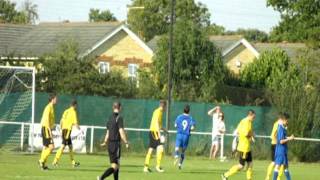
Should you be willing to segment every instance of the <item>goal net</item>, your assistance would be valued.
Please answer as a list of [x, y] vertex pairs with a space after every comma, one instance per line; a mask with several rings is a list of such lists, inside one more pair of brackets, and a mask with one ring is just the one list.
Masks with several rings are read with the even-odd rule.
[[[1, 150], [23, 150], [25, 147], [25, 143], [27, 145], [29, 128], [33, 128], [34, 118], [34, 108], [35, 86], [35, 69], [26, 67], [0, 66], [0, 146]], [[33, 139], [31, 136], [31, 141]]]

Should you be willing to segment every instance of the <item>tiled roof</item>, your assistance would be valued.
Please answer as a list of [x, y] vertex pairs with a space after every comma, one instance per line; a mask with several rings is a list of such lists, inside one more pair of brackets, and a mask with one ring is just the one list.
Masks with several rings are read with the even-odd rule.
[[161, 37], [159, 36], [155, 36], [154, 38], [150, 40], [147, 44], [154, 52], [156, 52], [157, 46], [157, 44], [159, 40]]
[[211, 36], [210, 35], [209, 40], [212, 42], [219, 48], [223, 51], [230, 47], [236, 43], [244, 37], [240, 35], [221, 35], [219, 36]]
[[[305, 44], [301, 43], [251, 43], [252, 46], [260, 53], [262, 53], [268, 50], [272, 50], [274, 48], [278, 48], [283, 49], [287, 53], [289, 57], [294, 58], [296, 57], [300, 49], [306, 47]], [[243, 39], [243, 36], [239, 35], [220, 35], [218, 36], [211, 36], [210, 35], [209, 40], [213, 42], [222, 52], [233, 46], [237, 43], [242, 39]], [[146, 44], [155, 52], [157, 48], [157, 42], [160, 38], [160, 36], [156, 36]]]
[[306, 47], [306, 45], [302, 43], [256, 43], [252, 45], [261, 53], [265, 52], [266, 51], [271, 50], [275, 48], [279, 48], [283, 50], [287, 53], [290, 58], [295, 59], [297, 56], [298, 52], [302, 49]]
[[79, 43], [80, 53], [83, 53], [90, 48], [95, 44], [114, 30], [122, 24], [118, 22], [113, 22], [111, 23], [42, 23], [38, 25], [22, 25], [4, 24], [0, 24], [0, 56], [5, 56], [12, 52], [14, 56], [31, 57], [38, 57], [46, 53], [54, 51], [58, 44], [65, 40], [71, 39], [75, 39]]

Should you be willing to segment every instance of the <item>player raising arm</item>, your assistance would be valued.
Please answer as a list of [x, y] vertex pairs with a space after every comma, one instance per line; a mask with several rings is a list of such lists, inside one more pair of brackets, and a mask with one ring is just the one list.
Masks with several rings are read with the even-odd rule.
[[42, 115], [41, 124], [42, 128], [41, 131], [43, 142], [43, 148], [39, 162], [40, 168], [43, 170], [48, 170], [48, 168], [45, 164], [49, 156], [54, 148], [53, 136], [52, 135], [52, 129], [54, 128], [55, 122], [55, 116], [54, 107], [57, 102], [57, 97], [55, 94], [51, 94], [49, 98], [49, 102], [47, 106], [45, 108]]
[[277, 143], [275, 153], [275, 168], [274, 173], [273, 180], [277, 180], [278, 176], [279, 173], [278, 173], [281, 166], [284, 166], [284, 172], [287, 180], [291, 180], [291, 179], [288, 167], [288, 159], [287, 155], [288, 149], [287, 143], [292, 140], [294, 140], [294, 136], [292, 135], [289, 137], [287, 137], [287, 128], [288, 124], [289, 116], [287, 113], [283, 113], [285, 114], [281, 115], [280, 120], [278, 127], [277, 138]]
[[195, 121], [189, 114], [190, 110], [190, 106], [188, 105], [186, 105], [183, 111], [184, 113], [178, 116], [175, 121], [175, 126], [177, 130], [176, 140], [175, 151], [175, 158], [174, 165], [176, 165], [179, 159], [179, 149], [181, 149], [180, 159], [178, 167], [181, 169], [182, 164], [184, 160], [185, 156], [184, 154], [187, 148], [189, 140], [191, 130], [194, 130], [195, 125]]
[[108, 150], [111, 166], [111, 167], [106, 170], [102, 175], [101, 177], [97, 176], [97, 180], [102, 180], [111, 175], [112, 173], [114, 176], [114, 180], [118, 180], [119, 178], [120, 159], [121, 151], [121, 138], [124, 143], [125, 143], [127, 149], [129, 146], [126, 135], [124, 130], [123, 119], [119, 114], [121, 110], [121, 106], [120, 102], [115, 102], [113, 105], [113, 113], [109, 119], [106, 126], [107, 126], [107, 130], [104, 141], [101, 145], [102, 146], [108, 145]]
[[[208, 115], [211, 116], [212, 116], [212, 143], [210, 151], [209, 159], [215, 159], [217, 153], [219, 148], [220, 136], [223, 133], [220, 131], [225, 131], [224, 128], [225, 129], [223, 121], [221, 123], [221, 119], [219, 116], [222, 112], [221, 107], [219, 106], [217, 106], [212, 109], [208, 111]], [[223, 125], [223, 129], [220, 128], [222, 128], [222, 124]]]
[[237, 128], [238, 136], [239, 134], [239, 142], [237, 148], [240, 157], [239, 158], [239, 163], [238, 165], [234, 165], [233, 167], [229, 169], [229, 171], [221, 175], [223, 180], [226, 180], [231, 176], [244, 168], [245, 164], [246, 161], [247, 163], [247, 170], [246, 177], [247, 175], [247, 180], [252, 180], [252, 157], [251, 150], [250, 145], [251, 147], [251, 142], [253, 139], [253, 133], [252, 122], [254, 121], [255, 117], [255, 113], [253, 110], [249, 110], [246, 118], [242, 119], [239, 124]]
[[60, 159], [65, 148], [67, 145], [69, 148], [69, 153], [71, 162], [73, 166], [73, 167], [77, 167], [81, 164], [80, 163], [75, 161], [74, 158], [73, 148], [72, 144], [71, 135], [72, 128], [73, 126], [77, 127], [78, 130], [80, 130], [79, 123], [78, 125], [77, 110], [77, 102], [76, 100], [72, 100], [72, 101], [69, 108], [65, 110], [63, 114], [61, 119], [60, 124], [62, 131], [62, 143], [60, 148], [57, 152], [54, 160], [52, 164], [54, 165], [52, 166], [57, 166], [58, 164], [59, 159]]

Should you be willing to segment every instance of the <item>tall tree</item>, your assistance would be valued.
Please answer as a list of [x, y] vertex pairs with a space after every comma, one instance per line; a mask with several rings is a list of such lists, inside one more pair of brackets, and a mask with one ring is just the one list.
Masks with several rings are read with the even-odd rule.
[[23, 11], [25, 12], [29, 23], [35, 24], [35, 21], [40, 18], [39, 17], [37, 11], [38, 6], [37, 5], [32, 3], [32, 2], [28, 0], [24, 2], [23, 7]]
[[[173, 90], [173, 97], [177, 100], [191, 100], [212, 101], [215, 97], [216, 89], [222, 82], [224, 77], [223, 66], [220, 53], [213, 43], [208, 40], [205, 28], [201, 23], [185, 18], [177, 19], [174, 29], [174, 35], [173, 57], [174, 63], [172, 72]], [[167, 91], [166, 81], [167, 83], [167, 61], [169, 48], [168, 41], [168, 35], [166, 34], [161, 37], [158, 43], [158, 49], [155, 56], [153, 70], [160, 89], [164, 91]]]
[[275, 27], [272, 32], [271, 35], [272, 40], [275, 41], [305, 42], [313, 47], [320, 47], [320, 1], [316, 0], [267, 0], [267, 5], [272, 7], [276, 10], [280, 12], [281, 16], [281, 20], [278, 26]]
[[209, 35], [221, 35], [225, 34], [226, 29], [224, 29], [226, 28], [220, 25], [218, 25], [214, 23], [213, 23], [209, 26], [208, 26], [207, 30]]
[[[140, 7], [144, 7], [144, 9], [130, 9], [127, 17], [130, 28], [142, 37], [147, 41], [148, 41], [157, 35], [161, 35], [168, 32], [170, 21], [169, 23], [170, 11], [170, 0], [133, 0], [131, 7], [139, 6]], [[176, 2], [175, 10], [176, 14], [176, 20], [183, 18], [186, 18], [195, 21], [207, 26], [210, 24], [210, 15], [207, 8], [201, 3], [196, 4], [193, 0], [180, 0]]]
[[101, 11], [101, 13], [99, 9], [92, 9], [94, 8], [90, 9], [89, 16], [89, 21], [92, 22], [104, 22], [113, 21], [117, 21], [116, 17], [115, 17], [111, 11], [107, 10]]
[[16, 4], [11, 2], [8, 0], [0, 0], [0, 23], [12, 23], [21, 24], [25, 24], [29, 23], [29, 20], [25, 11], [17, 11], [16, 8]]
[[280, 49], [273, 49], [273, 50], [262, 53], [259, 58], [252, 63], [246, 66], [241, 73], [240, 76], [241, 81], [244, 86], [252, 88], [265, 88], [267, 85], [268, 81], [272, 80], [274, 78], [278, 77], [280, 72], [281, 73], [287, 71], [289, 67], [289, 61], [290, 61], [289, 57], [286, 53], [286, 52]]
[[254, 42], [267, 42], [269, 38], [269, 36], [266, 32], [256, 29], [244, 29], [240, 28], [235, 31], [228, 31], [224, 34], [229, 35], [242, 35], [248, 40]]

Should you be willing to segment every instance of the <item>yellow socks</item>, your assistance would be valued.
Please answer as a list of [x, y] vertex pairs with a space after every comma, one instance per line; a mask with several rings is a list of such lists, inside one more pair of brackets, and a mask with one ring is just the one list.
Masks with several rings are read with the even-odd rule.
[[225, 177], [229, 177], [234, 174], [238, 172], [239, 170], [239, 169], [238, 165], [233, 165], [235, 166], [231, 167], [229, 171], [224, 174]]
[[253, 172], [251, 167], [250, 166], [247, 170], [246, 175], [247, 176], [247, 180], [252, 180], [252, 178]]
[[70, 150], [69, 153], [70, 159], [73, 165], [75, 164], [74, 158], [74, 154], [73, 150]]
[[64, 149], [60, 148], [59, 149], [56, 153], [55, 158], [53, 163], [57, 163], [61, 157], [63, 152], [63, 150]]
[[39, 162], [40, 161], [42, 163], [44, 163], [45, 159], [44, 161], [45, 157], [44, 157], [46, 149], [46, 148], [44, 148], [41, 153], [40, 158]]
[[149, 149], [146, 156], [145, 161], [145, 166], [149, 166], [152, 153], [152, 150]]
[[41, 154], [40, 160], [39, 161], [44, 163], [48, 160], [47, 159], [49, 156], [51, 152], [50, 148], [47, 148], [43, 149], [43, 150]]
[[266, 180], [269, 180], [271, 175], [273, 172], [274, 166], [275, 166], [273, 162], [271, 162], [268, 167], [267, 172]]
[[161, 167], [161, 162], [163, 154], [163, 148], [158, 148], [157, 151], [157, 160], [156, 164], [157, 162], [156, 167]]
[[280, 180], [282, 176], [284, 173], [284, 167], [285, 166], [281, 165], [279, 171], [279, 172], [277, 180]]

